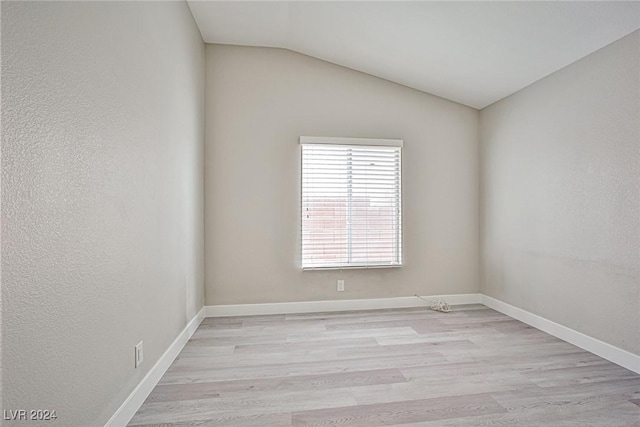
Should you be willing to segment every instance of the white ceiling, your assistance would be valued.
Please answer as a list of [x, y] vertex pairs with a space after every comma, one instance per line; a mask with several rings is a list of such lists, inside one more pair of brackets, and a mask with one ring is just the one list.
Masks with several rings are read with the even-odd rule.
[[205, 42], [212, 43], [285, 48], [383, 78], [477, 108], [482, 108], [525, 87], [551, 73], [640, 28], [640, 2], [298, 2], [188, 1]]

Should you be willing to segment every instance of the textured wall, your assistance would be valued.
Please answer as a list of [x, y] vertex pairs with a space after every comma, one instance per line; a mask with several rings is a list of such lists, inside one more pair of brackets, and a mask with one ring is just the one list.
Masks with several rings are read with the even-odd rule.
[[[222, 304], [365, 298], [478, 292], [478, 276], [478, 112], [473, 109], [358, 72], [285, 50], [214, 45], [207, 45], [206, 56], [205, 231], [205, 292], [207, 305]], [[404, 138], [403, 172], [404, 268], [384, 269], [333, 271], [300, 271], [300, 189], [300, 135], [390, 138]], [[346, 292], [337, 293], [335, 289], [338, 277], [346, 280]]]
[[[203, 304], [203, 213], [203, 175], [204, 46], [185, 2], [138, 2], [2, 3], [2, 196], [3, 409], [56, 409], [59, 420], [37, 425], [100, 426], [106, 422]], [[145, 344], [145, 362], [134, 370], [133, 346], [142, 339]], [[15, 422], [22, 427], [33, 423]]]
[[640, 355], [640, 155], [640, 30], [481, 111], [482, 169], [482, 218], [483, 292], [534, 313]]

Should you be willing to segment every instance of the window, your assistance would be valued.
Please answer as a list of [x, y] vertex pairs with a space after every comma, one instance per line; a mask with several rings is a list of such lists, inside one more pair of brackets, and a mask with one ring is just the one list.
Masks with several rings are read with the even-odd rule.
[[302, 240], [302, 269], [325, 268], [355, 268], [400, 266], [402, 262], [401, 183], [401, 140], [390, 140], [346, 138], [300, 137], [302, 151], [301, 238]]

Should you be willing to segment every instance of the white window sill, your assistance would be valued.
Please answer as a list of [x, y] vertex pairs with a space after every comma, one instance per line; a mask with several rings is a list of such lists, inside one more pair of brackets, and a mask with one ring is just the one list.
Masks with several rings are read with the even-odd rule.
[[360, 265], [338, 266], [329, 266], [307, 267], [302, 267], [302, 271], [325, 270], [340, 270], [363, 269], [368, 269], [391, 268], [399, 268], [403, 266], [403, 264], [394, 264], [392, 265]]

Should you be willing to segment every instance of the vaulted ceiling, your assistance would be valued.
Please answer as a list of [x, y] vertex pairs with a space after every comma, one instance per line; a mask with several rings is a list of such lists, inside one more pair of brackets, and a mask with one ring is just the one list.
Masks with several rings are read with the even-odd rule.
[[259, 2], [189, 1], [189, 5], [206, 43], [212, 43], [285, 48], [386, 79], [476, 108], [482, 108], [546, 76], [640, 28], [640, 2], [475, 2]]

